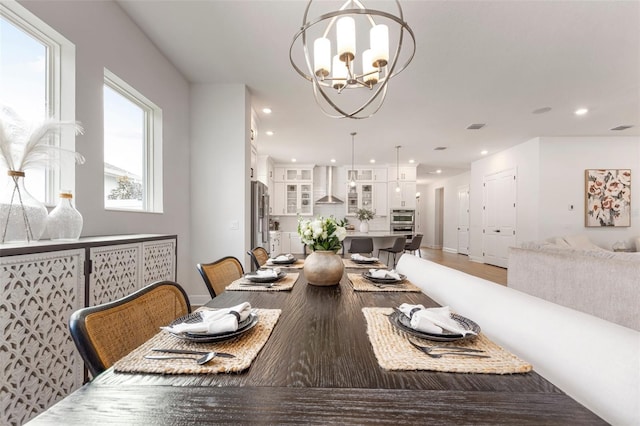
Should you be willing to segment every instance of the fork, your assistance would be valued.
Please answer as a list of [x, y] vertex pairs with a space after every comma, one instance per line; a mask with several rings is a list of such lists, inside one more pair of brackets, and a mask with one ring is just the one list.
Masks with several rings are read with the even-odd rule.
[[[451, 346], [422, 346], [417, 344], [411, 340], [407, 339], [408, 342], [413, 346], [424, 353], [435, 358], [439, 358], [443, 355], [447, 354], [480, 357], [487, 358], [490, 356], [484, 355], [480, 355], [477, 353], [482, 353], [485, 351], [476, 349], [463, 347]], [[436, 354], [430, 352], [438, 349], [442, 349], [447, 350], [454, 352], [443, 352]]]

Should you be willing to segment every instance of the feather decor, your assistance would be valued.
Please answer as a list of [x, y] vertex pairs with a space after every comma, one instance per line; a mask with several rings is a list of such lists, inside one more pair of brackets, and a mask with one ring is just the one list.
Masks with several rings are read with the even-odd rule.
[[3, 107], [0, 111], [0, 165], [10, 170], [23, 171], [27, 169], [40, 168], [55, 165], [62, 155], [69, 155], [74, 157], [76, 163], [82, 164], [86, 161], [83, 156], [76, 152], [51, 144], [52, 138], [59, 135], [61, 129], [65, 127], [72, 127], [76, 134], [83, 134], [84, 130], [79, 122], [63, 121], [48, 119], [31, 129], [9, 107]]

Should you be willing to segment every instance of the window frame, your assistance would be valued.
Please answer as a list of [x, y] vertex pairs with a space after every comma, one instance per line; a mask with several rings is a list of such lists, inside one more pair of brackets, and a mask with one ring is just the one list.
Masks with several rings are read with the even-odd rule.
[[[106, 194], [103, 194], [103, 201], [104, 209], [110, 211], [119, 211], [149, 213], [163, 213], [162, 173], [162, 132], [163, 120], [162, 109], [125, 81], [109, 70], [104, 67], [104, 80], [103, 87], [107, 86], [142, 109], [144, 113], [143, 156], [143, 193], [142, 208], [107, 207], [106, 202]], [[103, 160], [103, 183], [105, 178]]]
[[[75, 45], [23, 6], [14, 1], [2, 1], [0, 5], [0, 15], [12, 24], [43, 44], [47, 50], [46, 109], [47, 118], [63, 121], [75, 122]], [[46, 167], [45, 174], [45, 195], [44, 204], [50, 207], [56, 206], [58, 194], [61, 188], [68, 189], [75, 193], [75, 162], [73, 158], [60, 158], [60, 167]], [[75, 151], [75, 131], [67, 126], [61, 129], [59, 138], [53, 138], [53, 143], [66, 150]]]

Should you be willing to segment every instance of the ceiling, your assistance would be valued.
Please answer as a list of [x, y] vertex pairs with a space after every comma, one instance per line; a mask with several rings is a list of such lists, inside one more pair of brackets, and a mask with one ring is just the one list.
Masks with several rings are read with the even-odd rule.
[[[198, 0], [117, 0], [124, 10], [191, 83], [243, 83], [248, 87], [259, 122], [258, 152], [272, 156], [276, 162], [290, 162], [293, 157], [300, 164], [328, 165], [333, 157], [338, 165], [351, 164], [351, 132], [355, 132], [355, 164], [368, 164], [372, 157], [379, 164], [396, 164], [396, 145], [400, 145], [400, 163], [413, 159], [418, 165], [419, 182], [427, 182], [435, 176], [453, 176], [470, 168], [470, 163], [480, 158], [482, 149], [494, 153], [538, 136], [640, 136], [640, 1], [401, 1], [405, 19], [416, 35], [416, 54], [408, 68], [389, 81], [387, 97], [378, 114], [363, 120], [327, 118], [314, 102], [311, 84], [298, 75], [289, 62], [289, 48], [294, 35], [299, 29], [307, 2], [302, 0]], [[364, 2], [366, 7], [390, 11], [389, 2]], [[581, 106], [590, 109], [585, 116], [576, 116], [573, 112]], [[481, 130], [466, 130], [472, 123], [486, 123]], [[344, 3], [328, 0], [321, 4], [339, 7]], [[620, 125], [634, 126], [624, 131], [609, 130]], [[274, 111], [269, 116], [261, 110], [268, 106]], [[547, 112], [534, 114], [534, 110], [552, 108]], [[266, 130], [273, 130], [274, 136], [265, 135]], [[432, 174], [438, 169], [443, 170], [441, 175]], [[436, 146], [448, 149], [435, 151]]]

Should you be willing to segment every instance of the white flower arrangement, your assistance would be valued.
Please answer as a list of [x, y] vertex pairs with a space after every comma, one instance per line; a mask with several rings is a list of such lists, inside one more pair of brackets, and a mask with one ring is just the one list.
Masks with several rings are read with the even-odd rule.
[[299, 218], [298, 221], [297, 231], [303, 243], [307, 245], [312, 251], [324, 250], [337, 252], [342, 246], [342, 242], [345, 238], [347, 234], [345, 227], [339, 225], [334, 217], [325, 218], [319, 217], [311, 220]]

